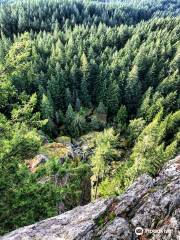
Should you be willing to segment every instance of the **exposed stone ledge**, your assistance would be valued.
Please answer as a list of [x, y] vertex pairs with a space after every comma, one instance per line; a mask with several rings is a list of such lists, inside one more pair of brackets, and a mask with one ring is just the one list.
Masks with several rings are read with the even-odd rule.
[[[142, 239], [163, 240], [178, 240], [178, 235], [180, 220], [180, 193], [180, 155], [167, 164], [159, 174], [157, 178], [153, 179], [147, 175], [143, 175], [136, 180], [133, 184], [122, 196], [105, 200], [101, 199], [98, 200], [85, 206], [79, 207], [60, 215], [40, 222], [33, 225], [18, 229], [0, 238], [0, 240], [83, 240], [97, 239], [106, 240], [125, 240], [138, 239], [135, 233], [135, 227], [142, 227], [145, 231]], [[150, 230], [154, 233], [149, 234]]]

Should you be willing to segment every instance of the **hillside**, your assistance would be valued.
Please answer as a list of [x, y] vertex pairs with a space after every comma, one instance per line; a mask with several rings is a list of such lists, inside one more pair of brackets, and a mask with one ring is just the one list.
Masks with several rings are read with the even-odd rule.
[[180, 146], [180, 33], [179, 29], [180, 21], [180, 6], [178, 0], [107, 1], [53, 0], [13, 0], [0, 3], [0, 236], [18, 228], [38, 222], [47, 218], [59, 215], [76, 207], [85, 205], [97, 199], [121, 196], [133, 183], [141, 175], [156, 178], [166, 162], [179, 154]]

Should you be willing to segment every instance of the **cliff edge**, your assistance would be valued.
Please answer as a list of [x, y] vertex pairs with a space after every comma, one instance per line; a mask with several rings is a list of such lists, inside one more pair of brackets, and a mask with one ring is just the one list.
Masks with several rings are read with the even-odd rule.
[[139, 177], [125, 193], [119, 197], [107, 199], [100, 199], [94, 202], [84, 206], [79, 206], [72, 210], [55, 217], [42, 221], [33, 225], [24, 227], [16, 230], [0, 238], [0, 240], [74, 240], [93, 240], [97, 239], [104, 240], [124, 240], [139, 239], [143, 240], [147, 239], [158, 240], [175, 240], [180, 238], [179, 232], [180, 218], [180, 155], [174, 159], [170, 160], [155, 179], [145, 174]]

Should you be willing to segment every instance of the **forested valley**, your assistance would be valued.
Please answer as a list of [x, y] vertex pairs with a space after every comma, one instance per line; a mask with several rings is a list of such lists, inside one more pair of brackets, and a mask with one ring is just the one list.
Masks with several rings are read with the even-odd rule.
[[[55, 215], [100, 197], [120, 195], [140, 174], [146, 173], [155, 177], [166, 161], [177, 155], [179, 151], [180, 131], [180, 38], [180, 4], [178, 0], [138, 1], [134, 0], [108, 1], [29, 0], [20, 1], [0, 1], [0, 186], [0, 235], [15, 229]], [[37, 164], [37, 156], [43, 158]]]

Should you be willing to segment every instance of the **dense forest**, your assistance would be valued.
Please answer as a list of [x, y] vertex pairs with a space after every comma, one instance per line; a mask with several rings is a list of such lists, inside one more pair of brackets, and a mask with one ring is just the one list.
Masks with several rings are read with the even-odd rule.
[[[142, 172], [155, 176], [165, 162], [178, 153], [180, 136], [179, 128], [180, 124], [180, 27], [180, 4], [178, 0], [138, 1], [90, 1], [31, 0], [16, 1], [1, 1], [0, 10], [0, 161], [0, 235], [17, 228], [57, 214], [61, 212], [60, 207], [67, 210], [84, 203], [82, 196], [87, 195], [82, 189], [87, 187], [88, 178], [91, 182], [90, 196], [86, 197], [86, 201], [100, 197], [121, 194]], [[34, 172], [30, 171], [27, 162], [38, 154], [43, 152], [47, 153], [48, 144], [54, 147], [57, 139], [62, 137], [70, 139], [71, 144], [77, 143], [81, 139], [86, 139], [87, 144], [93, 149], [91, 155], [85, 161], [77, 157], [72, 159], [67, 156], [63, 162], [59, 160], [58, 154], [52, 154], [49, 159]]]

